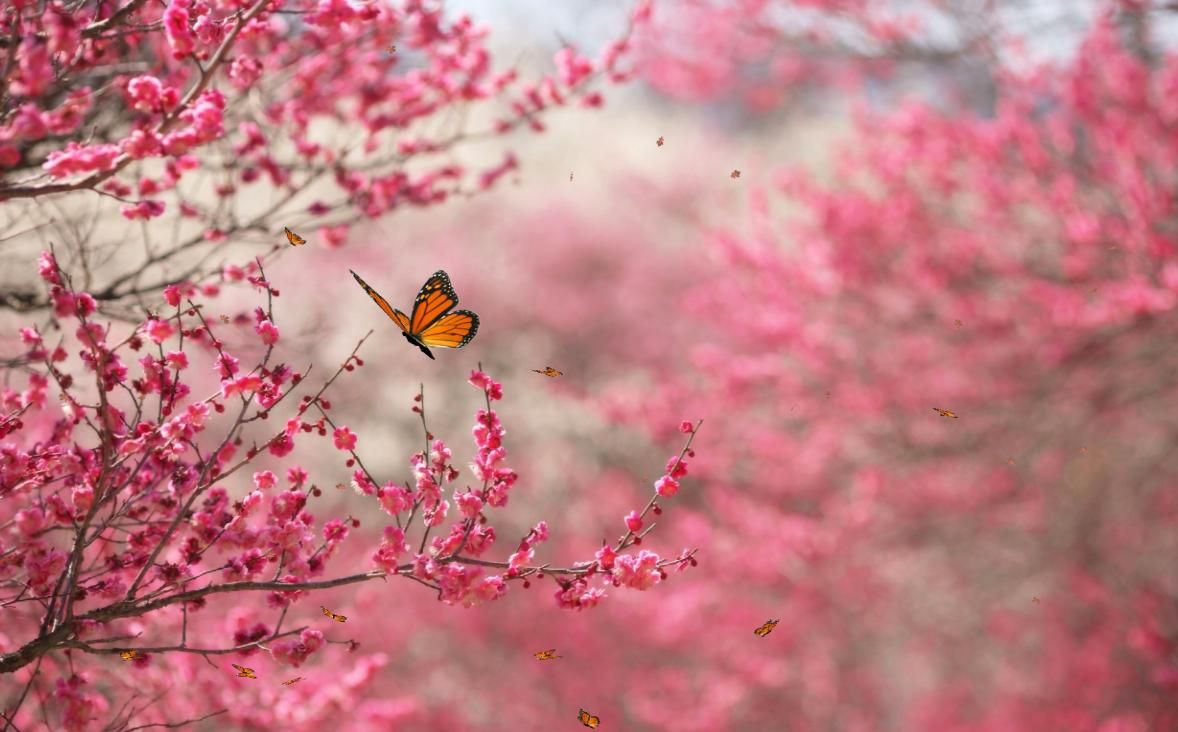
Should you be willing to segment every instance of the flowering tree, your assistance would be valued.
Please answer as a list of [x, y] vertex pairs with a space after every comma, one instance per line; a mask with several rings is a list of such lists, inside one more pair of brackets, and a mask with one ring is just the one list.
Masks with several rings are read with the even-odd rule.
[[[1172, 575], [1176, 511], [1174, 312], [1178, 302], [1177, 52], [1154, 39], [1150, 25], [1170, 12], [1140, 3], [1108, 3], [1084, 31], [1081, 46], [1061, 64], [1014, 66], [992, 59], [993, 105], [906, 103], [861, 116], [827, 180], [790, 169], [749, 194], [750, 221], [667, 242], [668, 219], [690, 232], [705, 213], [736, 218], [714, 191], [726, 177], [724, 140], [689, 161], [705, 180], [648, 180], [624, 190], [634, 206], [603, 220], [551, 206], [503, 227], [502, 246], [533, 241], [542, 229], [550, 246], [517, 259], [538, 292], [514, 308], [512, 333], [546, 332], [576, 370], [585, 404], [623, 425], [643, 427], [657, 443], [687, 403], [708, 421], [709, 447], [691, 467], [700, 484], [675, 517], [704, 557], [695, 583], [667, 588], [659, 604], [606, 615], [601, 637], [625, 639], [593, 650], [605, 678], [603, 718], [646, 729], [1149, 730], [1178, 726], [1177, 594]], [[783, 2], [706, 4], [729, 15], [690, 24], [702, 37], [725, 38], [753, 5], [778, 11], [828, 5], [855, 22], [865, 4]], [[727, 55], [670, 34], [643, 43], [675, 43], [701, 69], [738, 83], [749, 70]], [[765, 639], [750, 632], [768, 617], [782, 621]], [[680, 23], [681, 15], [655, 13], [654, 28]], [[1019, 41], [1003, 32], [988, 42], [1001, 48]], [[628, 363], [639, 373], [616, 375]]]
[[[464, 484], [446, 442], [427, 427], [424, 386], [411, 406], [421, 423], [423, 450], [410, 458], [411, 481], [376, 475], [364, 465], [362, 440], [332, 410], [327, 391], [364, 366], [360, 341], [342, 364], [317, 380], [311, 366], [286, 364], [278, 321], [281, 290], [266, 273], [266, 264], [289, 249], [272, 244], [281, 229], [315, 221], [327, 246], [340, 247], [357, 212], [369, 218], [490, 187], [517, 163], [512, 155], [476, 174], [448, 158], [458, 146], [525, 126], [542, 131], [541, 113], [574, 100], [593, 108], [603, 101], [593, 79], [625, 80], [619, 65], [630, 30], [592, 62], [568, 46], [557, 55], [558, 72], [519, 89], [514, 71], [493, 71], [483, 32], [465, 16], [449, 22], [434, 4], [413, 0], [401, 4], [176, 2], [159, 5], [132, 0], [124, 4], [11, 3], [0, 17], [4, 86], [0, 98], [0, 199], [13, 217], [48, 225], [43, 206], [69, 195], [115, 199], [125, 220], [142, 222], [143, 256], [120, 250], [113, 261], [70, 217], [67, 242], [49, 242], [36, 264], [40, 279], [3, 292], [2, 304], [33, 319], [9, 342], [0, 426], [0, 707], [5, 729], [124, 729], [190, 725], [224, 713], [243, 726], [321, 729], [346, 699], [358, 697], [387, 659], [380, 653], [358, 658], [342, 681], [326, 669], [279, 683], [274, 667], [299, 667], [333, 642], [359, 647], [322, 630], [348, 618], [325, 606], [305, 617], [312, 594], [397, 576], [432, 590], [437, 601], [469, 607], [503, 597], [510, 585], [550, 580], [559, 608], [592, 608], [605, 597], [605, 586], [648, 589], [672, 567], [696, 563], [688, 549], [669, 559], [638, 546], [651, 528], [643, 520], [679, 488], [696, 426], [684, 422], [686, 446], [668, 462], [646, 505], [631, 512], [619, 537], [580, 562], [537, 564], [535, 548], [550, 536], [542, 519], [504, 556], [497, 556], [491, 510], [506, 507], [518, 474], [506, 465], [505, 429], [492, 405], [504, 388], [479, 368], [469, 378], [483, 396], [474, 424], [473, 486]], [[323, 490], [298, 460], [300, 449], [329, 436], [357, 490], [385, 526], [374, 538], [348, 538], [359, 518], [316, 516]], [[508, 110], [487, 130], [465, 130], [453, 123], [463, 108], [504, 99]], [[266, 234], [260, 251], [238, 263], [209, 263], [223, 244], [250, 245], [249, 232]], [[357, 716], [356, 730], [413, 714], [377, 705]], [[235, 290], [253, 303], [233, 317], [212, 315], [216, 300]], [[338, 194], [293, 203], [322, 177], [334, 181]], [[266, 181], [275, 195], [269, 204], [251, 207], [241, 194]], [[427, 711], [423, 719], [440, 730], [455, 722], [448, 713]], [[354, 572], [328, 570], [351, 560], [362, 565]], [[237, 676], [212, 660], [236, 659]], [[171, 240], [154, 224], [171, 218]], [[274, 663], [248, 665], [263, 650]], [[245, 691], [264, 678], [265, 692]]]

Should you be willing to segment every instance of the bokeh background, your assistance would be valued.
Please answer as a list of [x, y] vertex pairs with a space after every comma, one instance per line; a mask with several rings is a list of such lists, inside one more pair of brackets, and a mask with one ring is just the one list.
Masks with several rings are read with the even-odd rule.
[[[370, 583], [327, 592], [321, 602], [346, 615], [359, 651], [331, 645], [300, 672], [312, 682], [296, 704], [274, 692], [242, 688], [231, 715], [207, 728], [384, 730], [573, 730], [581, 706], [613, 730], [1093, 730], [1123, 732], [1178, 729], [1178, 532], [1175, 311], [1178, 300], [1178, 59], [1172, 51], [1178, 11], [1163, 2], [685, 0], [656, 5], [653, 25], [636, 40], [636, 82], [608, 89], [602, 110], [564, 109], [545, 119], [546, 131], [510, 138], [520, 167], [489, 192], [355, 224], [343, 246], [327, 246], [316, 234], [266, 268], [280, 289], [281, 353], [293, 363], [337, 364], [370, 328], [363, 367], [333, 396], [333, 418], [355, 429], [367, 467], [384, 479], [405, 479], [421, 435], [411, 399], [423, 385], [432, 430], [468, 463], [471, 425], [483, 398], [464, 381], [477, 363], [503, 384], [509, 463], [522, 475], [498, 529], [503, 548], [545, 519], [554, 537], [538, 551], [538, 562], [580, 560], [624, 532], [622, 516], [644, 504], [668, 457], [681, 447], [680, 421], [703, 419], [690, 474], [644, 545], [667, 556], [698, 546], [700, 564], [646, 592], [613, 589], [602, 606], [581, 613], [558, 609], [545, 582], [473, 610], [445, 606], [412, 582]], [[620, 34], [630, 2], [464, 1], [445, 4], [489, 27], [494, 57], [541, 74], [564, 43], [592, 50]], [[429, 273], [442, 268], [483, 325], [471, 345], [427, 362], [351, 281], [350, 268], [403, 308]], [[386, 516], [353, 491], [326, 491], [320, 510], [362, 519], [355, 546], [369, 546]], [[303, 465], [324, 488], [350, 479], [340, 454], [326, 441], [301, 453]], [[32, 278], [36, 242], [7, 241], [6, 278]], [[454, 152], [464, 165], [494, 165], [503, 149], [493, 145]], [[265, 607], [222, 607], [228, 624], [252, 622]], [[531, 652], [555, 646], [563, 659], [538, 664]], [[781, 622], [765, 639], [751, 631], [769, 617]], [[359, 548], [335, 568], [366, 568]], [[549, 364], [566, 374], [553, 381], [529, 371]]]

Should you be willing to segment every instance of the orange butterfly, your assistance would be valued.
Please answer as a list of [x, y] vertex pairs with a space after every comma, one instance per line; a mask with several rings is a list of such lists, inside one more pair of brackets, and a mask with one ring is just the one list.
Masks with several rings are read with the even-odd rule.
[[754, 634], [760, 637], [765, 637], [774, 629], [779, 622], [779, 620], [767, 620], [766, 622], [754, 630]]
[[539, 660], [549, 660], [556, 659], [561, 657], [555, 655], [555, 649], [550, 649], [548, 650], [539, 651], [532, 654]]
[[241, 666], [234, 664], [230, 664], [233, 668], [239, 670], [237, 676], [242, 678], [257, 679], [254, 669]]
[[943, 417], [951, 418], [955, 419], [959, 417], [953, 412], [949, 410], [933, 407], [934, 411], [938, 412], [939, 415]]
[[281, 682], [281, 684], [285, 686], [289, 686], [300, 681], [304, 678], [300, 676]]
[[730, 176], [732, 179], [736, 179], [740, 177], [741, 174], [739, 170], [733, 170]]
[[325, 616], [329, 617], [335, 621], [341, 623], [346, 622], [347, 618], [346, 616], [337, 614], [334, 613], [325, 607], [321, 605], [321, 610]]
[[131, 649], [120, 651], [120, 657], [125, 661], [130, 661], [135, 659], [140, 658], [138, 651]]
[[458, 303], [458, 298], [445, 271], [438, 270], [426, 281], [415, 299], [411, 317], [394, 308], [354, 272], [353, 276], [360, 285], [377, 304], [401, 329], [405, 338], [429, 357], [435, 359], [428, 347], [461, 348], [471, 341], [478, 331], [479, 321], [477, 314], [468, 310], [452, 310]]
[[656, 140], [656, 145], [660, 147], [664, 145], [664, 140], [663, 136], [661, 136]]
[[963, 327], [963, 322], [959, 319], [955, 319], [955, 324], [958, 328]]
[[555, 378], [563, 375], [563, 372], [557, 370], [550, 366], [546, 366], [543, 370], [532, 369], [533, 372], [541, 374], [547, 376], [551, 378]]
[[284, 231], [287, 239], [292, 246], [300, 246], [306, 243], [306, 240], [293, 232], [288, 228], [284, 227]]
[[584, 726], [595, 729], [600, 725], [600, 718], [587, 712], [583, 708], [579, 710], [578, 719]]

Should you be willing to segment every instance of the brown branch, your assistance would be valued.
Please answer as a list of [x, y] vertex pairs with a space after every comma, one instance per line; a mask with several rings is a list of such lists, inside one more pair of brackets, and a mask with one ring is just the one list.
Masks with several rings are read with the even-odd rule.
[[182, 722], [170, 723], [155, 723], [128, 728], [125, 732], [133, 732], [140, 730], [156, 727], [173, 728], [181, 728], [198, 723], [218, 715], [226, 713], [229, 709], [224, 709], [211, 713], [198, 719], [188, 720]]

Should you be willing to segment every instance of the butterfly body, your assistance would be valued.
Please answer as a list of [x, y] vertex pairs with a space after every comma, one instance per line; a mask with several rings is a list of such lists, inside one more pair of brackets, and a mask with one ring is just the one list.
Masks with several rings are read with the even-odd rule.
[[429, 347], [462, 348], [477, 334], [479, 323], [478, 315], [468, 310], [452, 310], [459, 302], [446, 271], [439, 270], [432, 275], [421, 288], [414, 302], [411, 316], [394, 308], [361, 278], [353, 271], [352, 276], [388, 317], [396, 323], [407, 340], [431, 359], [435, 359]]
[[284, 227], [284, 232], [289, 243], [293, 246], [300, 246], [306, 243], [306, 240], [293, 232], [288, 228]]
[[241, 666], [237, 664], [231, 664], [231, 666], [239, 672], [237, 676], [242, 678], [257, 679], [254, 669]]
[[578, 720], [586, 727], [594, 729], [598, 728], [600, 724], [600, 717], [591, 714], [583, 709], [579, 709]]

